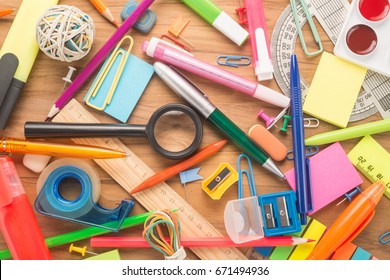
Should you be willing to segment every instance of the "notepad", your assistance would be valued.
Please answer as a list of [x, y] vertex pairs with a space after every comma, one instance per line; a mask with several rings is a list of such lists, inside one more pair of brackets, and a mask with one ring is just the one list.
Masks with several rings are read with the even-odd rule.
[[376, 141], [370, 136], [365, 136], [348, 154], [349, 159], [357, 169], [361, 172], [373, 183], [377, 182], [379, 180], [383, 181], [386, 188], [384, 193], [390, 200], [390, 154]]
[[[154, 72], [154, 67], [141, 59], [131, 54], [130, 53], [117, 86], [113, 94], [111, 102], [109, 104], [105, 105], [106, 98], [119, 66], [122, 53], [116, 57], [106, 77], [99, 88], [95, 97], [91, 97], [88, 99], [90, 103], [97, 107], [104, 107], [103, 111], [121, 122], [126, 123], [148, 84]], [[95, 85], [97, 82], [97, 78], [96, 78], [84, 99], [86, 101]], [[101, 76], [103, 70], [108, 62], [108, 60], [106, 60], [97, 76]], [[125, 52], [122, 48], [121, 50]]]
[[[361, 184], [362, 180], [355, 168], [347, 156], [340, 143], [336, 142], [310, 158], [312, 188], [313, 210], [310, 214], [314, 213]], [[284, 173], [291, 188], [295, 190], [295, 177], [294, 168]]]
[[367, 69], [337, 57], [324, 51], [321, 58], [308, 92], [303, 108], [304, 112], [325, 121], [342, 128], [347, 127], [348, 122], [366, 74]]

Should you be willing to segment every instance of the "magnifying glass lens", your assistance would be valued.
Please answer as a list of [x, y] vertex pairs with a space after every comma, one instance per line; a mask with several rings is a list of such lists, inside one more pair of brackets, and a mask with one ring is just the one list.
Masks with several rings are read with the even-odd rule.
[[155, 124], [154, 131], [154, 135], [157, 142], [159, 146], [167, 151], [174, 152], [174, 153], [182, 151], [188, 149], [195, 139], [196, 135], [196, 128], [195, 124], [193, 120], [189, 115], [184, 113], [180, 111], [168, 111], [159, 117]]

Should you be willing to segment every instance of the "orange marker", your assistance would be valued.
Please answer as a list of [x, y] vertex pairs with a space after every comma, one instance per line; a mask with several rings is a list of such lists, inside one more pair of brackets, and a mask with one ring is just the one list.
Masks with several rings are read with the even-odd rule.
[[0, 9], [0, 17], [5, 16], [6, 16], [13, 13], [15, 10], [16, 9]]
[[152, 187], [158, 184], [187, 169], [205, 159], [219, 151], [222, 147], [226, 145], [228, 141], [226, 140], [222, 140], [215, 143], [209, 145], [205, 147], [193, 156], [177, 164], [167, 168], [155, 174], [144, 181], [134, 189], [130, 191], [130, 195], [138, 192]]
[[109, 7], [106, 7], [102, 1], [98, 0], [90, 0], [90, 1], [95, 7], [99, 12], [102, 15], [112, 23], [118, 28], [119, 28], [119, 25], [108, 8]]
[[307, 260], [326, 260], [336, 251], [344, 245], [348, 244], [350, 242], [361, 232], [374, 216], [376, 206], [382, 197], [385, 189], [383, 182], [378, 181], [370, 186], [355, 198], [334, 222], [307, 258]]

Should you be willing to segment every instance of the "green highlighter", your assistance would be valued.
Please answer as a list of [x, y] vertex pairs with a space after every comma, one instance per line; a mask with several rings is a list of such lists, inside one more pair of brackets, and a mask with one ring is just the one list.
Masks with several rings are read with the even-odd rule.
[[180, 0], [210, 24], [230, 39], [235, 43], [240, 46], [248, 39], [249, 33], [244, 29], [235, 21], [227, 14], [223, 11], [210, 0]]
[[306, 139], [305, 140], [305, 145], [321, 145], [341, 141], [374, 134], [390, 131], [390, 119], [386, 119], [374, 122], [371, 122], [364, 124], [336, 130], [328, 132], [315, 135]]

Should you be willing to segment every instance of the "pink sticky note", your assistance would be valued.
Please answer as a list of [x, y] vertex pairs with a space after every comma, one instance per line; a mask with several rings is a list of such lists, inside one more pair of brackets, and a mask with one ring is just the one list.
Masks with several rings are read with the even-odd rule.
[[[310, 158], [312, 189], [313, 211], [308, 214], [314, 213], [359, 185], [363, 182], [355, 168], [350, 161], [340, 144], [336, 142]], [[291, 188], [295, 190], [295, 177], [294, 168], [284, 173]]]

